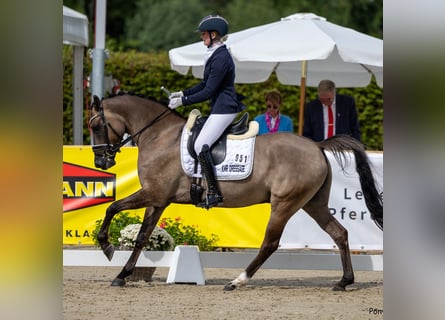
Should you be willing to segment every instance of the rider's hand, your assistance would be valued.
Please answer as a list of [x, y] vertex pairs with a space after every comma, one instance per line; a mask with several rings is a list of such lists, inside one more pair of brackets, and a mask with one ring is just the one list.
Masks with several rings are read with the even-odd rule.
[[170, 99], [170, 101], [168, 107], [172, 109], [174, 109], [180, 106], [182, 106], [182, 98], [180, 97], [176, 97], [178, 98], [174, 98]]
[[179, 92], [174, 92], [170, 94], [169, 99], [176, 98], [184, 96], [183, 92], [181, 91], [177, 91]]

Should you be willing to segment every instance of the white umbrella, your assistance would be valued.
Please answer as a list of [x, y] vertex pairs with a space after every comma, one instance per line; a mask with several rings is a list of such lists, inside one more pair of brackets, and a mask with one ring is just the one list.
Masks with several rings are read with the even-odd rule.
[[[234, 59], [236, 67], [236, 83], [256, 83], [266, 81], [274, 70], [279, 81], [284, 84], [301, 86], [299, 130], [301, 136], [302, 130], [306, 86], [317, 86], [320, 80], [325, 79], [333, 80], [337, 87], [363, 87], [369, 84], [374, 73], [378, 86], [383, 87], [383, 40], [329, 22], [324, 18], [311, 13], [299, 13], [283, 18], [279, 21], [251, 28], [230, 34], [226, 43]], [[169, 50], [171, 68], [184, 75], [191, 69], [194, 76], [201, 79], [203, 75], [203, 58], [205, 54], [206, 48], [201, 41]]]
[[88, 20], [87, 16], [65, 6], [63, 6], [63, 44], [88, 47]]

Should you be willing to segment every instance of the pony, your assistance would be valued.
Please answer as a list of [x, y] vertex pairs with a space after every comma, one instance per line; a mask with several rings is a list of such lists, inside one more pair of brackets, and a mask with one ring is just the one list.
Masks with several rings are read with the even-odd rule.
[[[354, 275], [348, 242], [348, 232], [329, 211], [328, 205], [332, 176], [331, 168], [324, 151], [332, 152], [336, 160], [344, 170], [347, 155], [351, 153], [355, 156], [356, 167], [366, 204], [375, 223], [383, 230], [383, 201], [376, 187], [369, 160], [362, 144], [350, 136], [336, 136], [317, 143], [307, 138], [286, 132], [255, 136], [254, 163], [251, 174], [242, 180], [218, 181], [224, 199], [222, 207], [234, 208], [270, 202], [271, 210], [263, 241], [256, 256], [239, 276], [225, 285], [224, 290], [231, 291], [248, 282], [262, 265], [278, 248], [281, 235], [288, 220], [301, 208], [329, 235], [338, 247], [343, 271], [342, 278], [334, 285], [333, 290], [344, 291], [347, 286], [354, 283]], [[182, 169], [180, 159], [180, 138], [187, 119], [154, 99], [126, 93], [102, 99], [94, 96], [89, 109], [89, 126], [93, 141], [94, 162], [96, 167], [106, 170], [115, 164], [114, 156], [130, 139], [138, 148], [137, 170], [141, 188], [127, 197], [113, 202], [107, 209], [97, 237], [101, 250], [110, 261], [115, 249], [108, 239], [109, 226], [115, 214], [124, 210], [145, 208], [141, 228], [133, 251], [124, 267], [112, 282], [111, 286], [125, 286], [127, 277], [132, 273], [141, 252], [166, 207], [171, 203], [186, 204], [192, 203], [190, 188], [192, 180]], [[123, 139], [125, 133], [129, 134], [128, 138]]]

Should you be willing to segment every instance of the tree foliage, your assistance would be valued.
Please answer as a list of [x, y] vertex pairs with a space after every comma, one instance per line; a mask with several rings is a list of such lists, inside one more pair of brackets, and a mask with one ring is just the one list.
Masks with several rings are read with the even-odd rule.
[[167, 1], [157, 0], [139, 0], [137, 3], [137, 11], [131, 20], [127, 20], [126, 27], [126, 32], [127, 46], [140, 50], [145, 51], [167, 49], [167, 43], [169, 48], [187, 44], [199, 40], [198, 34], [192, 32], [197, 29], [197, 18], [206, 15], [205, 9], [201, 5], [200, 0], [188, 0], [185, 6], [183, 0], [171, 0]]
[[[194, 33], [201, 18], [206, 15], [213, 13], [221, 14], [229, 20], [229, 32], [233, 32], [263, 24], [279, 20], [283, 17], [299, 12], [311, 12], [317, 15], [324, 17], [329, 21], [379, 38], [383, 37], [383, 0], [339, 0], [335, 1], [315, 0], [264, 0], [139, 0], [132, 1], [119, 0], [107, 0], [106, 28], [108, 39], [113, 39], [121, 48], [145, 51], [168, 50], [175, 47], [199, 41], [199, 37]], [[94, 39], [94, 1], [76, 0], [63, 0], [64, 4], [87, 15], [90, 22], [90, 39]]]

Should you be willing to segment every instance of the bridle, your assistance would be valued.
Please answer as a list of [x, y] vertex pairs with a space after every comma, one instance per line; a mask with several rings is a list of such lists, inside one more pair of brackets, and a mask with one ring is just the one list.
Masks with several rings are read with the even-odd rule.
[[[129, 135], [127, 138], [123, 139], [123, 136], [117, 133], [117, 132], [107, 120], [106, 120], [103, 108], [102, 101], [101, 105], [97, 114], [91, 117], [88, 123], [90, 128], [92, 121], [99, 117], [102, 121], [102, 125], [104, 133], [105, 140], [105, 144], [101, 144], [93, 145], [92, 149], [95, 155], [95, 163], [96, 167], [103, 169], [107, 169], [115, 165], [115, 156], [117, 152], [120, 152], [120, 148], [126, 144], [131, 140], [135, 138], [163, 117], [167, 112], [172, 111], [168, 108], [153, 119], [146, 125], [135, 133], [134, 135]], [[108, 133], [108, 126], [118, 138], [119, 136], [120, 142], [117, 144], [111, 144]]]

